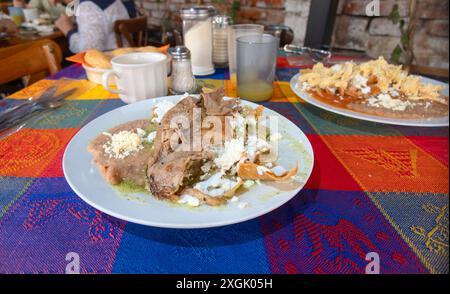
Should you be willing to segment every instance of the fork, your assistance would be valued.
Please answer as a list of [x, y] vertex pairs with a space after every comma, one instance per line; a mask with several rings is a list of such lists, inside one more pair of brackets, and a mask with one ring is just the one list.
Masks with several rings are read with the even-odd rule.
[[[48, 95], [32, 103], [25, 103], [21, 104], [13, 111], [9, 111], [6, 118], [4, 117], [0, 122], [0, 133], [20, 124], [24, 123], [30, 116], [37, 112], [41, 112], [47, 110], [51, 110], [60, 107], [65, 103], [62, 100], [76, 91], [77, 89], [73, 88], [62, 93], [56, 96]], [[16, 131], [21, 129], [16, 127]]]

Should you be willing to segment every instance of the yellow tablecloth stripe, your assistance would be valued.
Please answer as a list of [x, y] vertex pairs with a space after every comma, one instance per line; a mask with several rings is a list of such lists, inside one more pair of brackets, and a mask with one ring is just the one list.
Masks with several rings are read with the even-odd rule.
[[[117, 99], [119, 95], [110, 93], [101, 85], [96, 84], [84, 79], [80, 80], [57, 80], [59, 81], [43, 79], [15, 93], [8, 97], [10, 99], [27, 99], [30, 97], [36, 97], [56, 82], [61, 84], [59, 87], [57, 94], [66, 90], [73, 88], [78, 90], [74, 93], [65, 99], [69, 100], [83, 100], [106, 99]], [[274, 84], [274, 92], [270, 102], [304, 102], [299, 98], [297, 97], [290, 87], [289, 82], [276, 81]], [[236, 88], [232, 86], [230, 80], [200, 79], [202, 80], [198, 80], [200, 87], [216, 88], [225, 87], [226, 95], [230, 97], [237, 97]]]

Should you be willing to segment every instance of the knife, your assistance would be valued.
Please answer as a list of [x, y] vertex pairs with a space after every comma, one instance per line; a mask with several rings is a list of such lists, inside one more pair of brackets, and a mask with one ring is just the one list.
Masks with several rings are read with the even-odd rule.
[[0, 133], [6, 130], [22, 123], [27, 120], [28, 116], [37, 112], [41, 112], [44, 110], [55, 108], [62, 106], [61, 100], [72, 94], [77, 90], [73, 88], [62, 93], [56, 96], [51, 95], [47, 95], [41, 99], [36, 100], [32, 103], [26, 103], [22, 104], [18, 107], [5, 118], [0, 122]]
[[0, 124], [4, 121], [8, 119], [10, 116], [15, 114], [16, 112], [30, 104], [34, 104], [47, 99], [54, 96], [55, 92], [56, 92], [57, 88], [56, 86], [51, 86], [42, 93], [36, 100], [32, 100], [32, 96], [26, 101], [19, 104], [15, 106], [11, 107], [0, 113]]

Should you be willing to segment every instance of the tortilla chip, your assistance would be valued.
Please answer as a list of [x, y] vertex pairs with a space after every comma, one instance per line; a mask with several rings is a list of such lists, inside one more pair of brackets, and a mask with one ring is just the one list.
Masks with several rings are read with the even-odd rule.
[[240, 163], [238, 171], [238, 176], [244, 180], [257, 180], [278, 181], [282, 181], [286, 180], [295, 175], [298, 171], [298, 167], [297, 165], [290, 171], [286, 172], [283, 176], [279, 176], [275, 175], [272, 171], [266, 171], [260, 175], [257, 169], [259, 165], [252, 163]]
[[231, 198], [235, 193], [236, 191], [243, 183], [242, 179], [239, 179], [237, 184], [227, 191], [221, 196], [216, 196], [214, 197], [206, 194], [194, 188], [188, 188], [184, 190], [183, 191], [180, 195], [185, 194], [195, 197], [201, 201], [209, 205], [213, 206], [217, 206], [222, 205], [226, 203], [227, 199]]
[[192, 188], [190, 188], [183, 190], [181, 194], [186, 194], [195, 197], [201, 201], [209, 205], [214, 206], [219, 206], [225, 204], [227, 200], [227, 198], [223, 196], [219, 197], [213, 197], [206, 194], [196, 189]]
[[109, 69], [111, 68], [110, 57], [104, 53], [98, 50], [94, 49], [88, 49], [84, 55], [84, 59], [85, 63], [92, 67], [102, 69]]

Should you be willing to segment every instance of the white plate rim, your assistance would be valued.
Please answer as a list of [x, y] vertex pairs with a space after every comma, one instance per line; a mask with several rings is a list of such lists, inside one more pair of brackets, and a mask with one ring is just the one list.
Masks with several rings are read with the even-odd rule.
[[[298, 87], [298, 79], [302, 73], [298, 73], [292, 77], [290, 81], [290, 87], [294, 93], [306, 102], [324, 110], [337, 114], [355, 119], [378, 123], [392, 125], [419, 127], [449, 127], [449, 117], [437, 118], [447, 121], [436, 121], [436, 118], [426, 120], [412, 119], [390, 118], [367, 114], [345, 109], [338, 108], [320, 101], [314, 98], [307, 93], [301, 91]], [[425, 81], [428, 81], [445, 86], [448, 93], [448, 84], [439, 81], [424, 77], [420, 77]]]
[[[307, 176], [303, 184], [297, 189], [289, 191], [291, 195], [284, 200], [266, 209], [257, 211], [257, 212], [231, 221], [213, 222], [202, 224], [170, 224], [145, 220], [125, 215], [97, 204], [81, 192], [73, 182], [70, 174], [67, 169], [68, 158], [70, 154], [72, 146], [77, 139], [100, 119], [110, 113], [119, 109], [125, 109], [129, 107], [136, 107], [135, 105], [140, 103], [142, 104], [149, 103], [148, 100], [152, 100], [155, 103], [167, 99], [176, 99], [168, 97], [181, 96], [183, 95], [175, 95], [173, 96], [165, 96], [146, 100], [122, 106], [109, 111], [97, 117], [85, 125], [75, 134], [67, 145], [64, 152], [62, 160], [62, 167], [64, 176], [71, 189], [75, 192], [76, 195], [89, 205], [102, 212], [115, 218], [133, 223], [147, 226], [163, 228], [180, 229], [199, 229], [225, 226], [240, 223], [257, 218], [277, 209], [296, 197], [306, 184], [310, 178], [314, 167], [315, 159], [314, 151], [311, 143], [304, 132], [296, 125], [286, 117], [271, 109], [265, 107], [265, 111], [273, 112], [286, 119], [286, 122], [298, 130], [305, 139], [303, 143], [307, 143], [305, 147], [310, 157], [311, 163], [310, 167], [307, 172]], [[253, 106], [257, 106], [259, 105], [248, 101], [242, 101]]]

